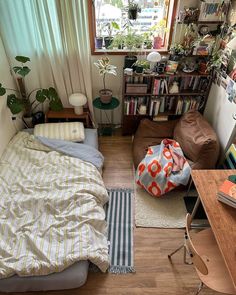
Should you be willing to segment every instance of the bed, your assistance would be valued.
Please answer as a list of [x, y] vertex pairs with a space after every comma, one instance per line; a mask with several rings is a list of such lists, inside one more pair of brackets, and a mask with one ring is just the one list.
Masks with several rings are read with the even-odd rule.
[[[59, 165], [61, 160], [75, 166], [76, 177], [87, 177], [86, 181], [89, 185], [80, 184], [78, 189], [71, 196], [78, 195], [80, 200], [85, 200], [86, 206], [92, 206], [94, 216], [90, 218], [86, 217], [78, 231], [78, 235], [81, 234], [82, 240], [86, 240], [83, 230], [88, 231], [89, 235], [88, 243], [89, 247], [83, 245], [81, 250], [81, 245], [77, 236], [72, 237], [77, 241], [74, 245], [74, 252], [72, 253], [75, 257], [70, 258], [66, 263], [66, 268], [63, 264], [57, 263], [53, 268], [50, 260], [47, 266], [47, 257], [39, 267], [35, 267], [38, 262], [32, 267], [31, 262], [26, 266], [18, 268], [15, 275], [9, 265], [11, 259], [6, 263], [7, 267], [2, 265], [6, 262], [4, 257], [10, 258], [2, 251], [6, 245], [0, 243], [0, 253], [3, 263], [0, 260], [0, 273], [1, 277], [0, 284], [0, 291], [5, 292], [14, 292], [37, 291], [54, 290], [76, 288], [82, 285], [86, 282], [88, 270], [89, 260], [96, 264], [104, 272], [108, 266], [108, 247], [106, 237], [106, 232], [105, 213], [103, 209], [104, 203], [108, 200], [108, 196], [98, 169], [92, 164], [82, 160], [61, 154], [53, 150], [46, 151], [32, 148], [29, 143], [33, 142], [31, 133], [20, 132], [12, 140], [2, 157], [0, 162], [1, 168], [0, 176], [2, 185], [0, 184], [1, 196], [7, 193], [3, 191], [6, 174], [12, 169], [19, 170], [15, 177], [20, 174], [24, 173], [24, 167], [20, 167], [23, 158], [28, 157], [27, 161], [31, 158], [32, 165], [30, 171], [37, 169], [41, 171], [44, 169], [42, 165], [38, 167], [40, 161], [43, 163], [42, 159], [46, 156], [47, 164], [51, 154], [51, 159], [52, 163]], [[97, 133], [95, 129], [85, 129], [85, 138], [84, 143], [87, 147], [91, 147], [97, 149], [98, 145], [97, 140]], [[5, 225], [6, 220], [1, 211], [1, 232], [3, 239], [6, 232], [2, 225]], [[18, 194], [17, 187], [13, 184], [10, 191], [7, 192], [11, 197]], [[30, 190], [30, 184], [23, 185], [23, 193], [26, 199], [30, 195], [26, 189]], [[57, 246], [57, 253], [64, 249], [61, 245], [65, 240], [63, 235], [63, 241], [59, 239]], [[70, 173], [65, 184], [68, 186], [72, 185], [74, 180], [70, 182]], [[23, 210], [19, 210], [18, 215], [22, 217], [19, 217], [19, 223], [23, 219]], [[27, 252], [19, 250], [19, 244], [15, 243], [18, 245], [18, 251], [20, 255], [29, 255]], [[73, 216], [71, 217], [82, 218], [85, 212], [81, 209], [83, 214]], [[56, 205], [53, 210], [58, 208], [57, 195], [54, 199]], [[43, 239], [38, 238], [37, 243], [46, 243]], [[7, 269], [6, 278], [3, 278], [4, 267]], [[98, 223], [100, 227], [93, 229], [94, 223]], [[34, 184], [34, 175], [27, 178], [28, 183], [31, 177]], [[30, 276], [31, 266], [33, 269], [34, 276]], [[98, 235], [93, 235], [90, 231], [97, 231]], [[2, 202], [1, 209], [5, 206], [7, 202]], [[16, 234], [12, 236], [22, 236], [22, 232]], [[75, 206], [73, 210], [77, 208], [82, 208], [83, 204], [80, 206]], [[21, 154], [24, 150], [26, 145], [26, 154]], [[65, 187], [64, 195], [69, 192]], [[70, 204], [63, 200], [65, 206]], [[82, 174], [83, 169], [88, 176]], [[18, 202], [18, 199], [14, 199], [13, 203]], [[59, 219], [61, 212], [65, 212], [60, 208]], [[58, 182], [54, 188], [61, 185]], [[96, 208], [91, 205], [95, 202]], [[77, 221], [72, 224], [76, 227]], [[19, 204], [25, 204], [19, 200]], [[42, 211], [43, 213], [46, 207], [43, 207]], [[16, 227], [16, 231], [22, 229]], [[53, 218], [51, 215], [46, 218]], [[63, 165], [59, 169], [64, 169]], [[83, 223], [87, 226], [83, 228]], [[27, 225], [22, 228], [27, 229]], [[76, 251], [78, 247], [81, 251]], [[47, 173], [47, 167], [44, 173]], [[38, 177], [42, 176], [42, 172]], [[56, 223], [52, 222], [53, 226]], [[99, 241], [94, 240], [99, 238]], [[60, 263], [60, 258], [57, 258]], [[26, 257], [24, 263], [26, 263]]]

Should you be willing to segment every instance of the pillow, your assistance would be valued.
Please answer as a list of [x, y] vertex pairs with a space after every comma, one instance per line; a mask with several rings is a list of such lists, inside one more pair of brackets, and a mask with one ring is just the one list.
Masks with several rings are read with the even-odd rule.
[[34, 135], [36, 136], [40, 136], [52, 139], [58, 139], [70, 141], [78, 141], [76, 142], [84, 141], [85, 138], [84, 127], [83, 123], [79, 122], [65, 122], [63, 123], [51, 123], [39, 124], [34, 127]]

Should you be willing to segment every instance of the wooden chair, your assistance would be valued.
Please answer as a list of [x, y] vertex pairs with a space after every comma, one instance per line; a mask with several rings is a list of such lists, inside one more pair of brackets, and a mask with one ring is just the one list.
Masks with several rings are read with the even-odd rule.
[[[201, 281], [201, 282], [195, 295], [199, 294], [202, 289], [204, 285], [216, 291], [227, 294], [236, 294], [233, 284], [217, 244], [212, 231], [210, 228], [206, 229], [194, 234], [195, 235], [191, 238], [190, 234], [191, 218], [190, 214], [187, 214], [186, 219], [186, 227], [184, 248], [189, 255], [194, 266]], [[169, 258], [181, 248], [179, 248], [168, 256]]]

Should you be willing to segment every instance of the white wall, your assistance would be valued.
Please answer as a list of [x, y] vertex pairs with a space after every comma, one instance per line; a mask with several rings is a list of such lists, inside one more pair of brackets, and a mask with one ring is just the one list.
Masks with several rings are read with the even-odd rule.
[[[15, 125], [12, 121], [11, 118], [11, 114], [9, 110], [6, 105], [6, 95], [4, 96], [0, 96], [0, 155], [1, 157], [3, 151], [5, 148], [7, 144], [19, 128], [20, 122], [15, 122]], [[1, 38], [0, 39], [0, 83], [2, 83], [4, 87], [16, 89], [15, 83], [12, 77], [10, 72], [10, 68], [5, 51]]]
[[236, 122], [233, 117], [236, 113], [236, 104], [229, 102], [227, 93], [223, 87], [213, 83], [209, 95], [207, 103], [205, 110], [204, 115], [216, 132], [220, 142], [222, 155], [223, 156], [231, 144], [235, 137]]

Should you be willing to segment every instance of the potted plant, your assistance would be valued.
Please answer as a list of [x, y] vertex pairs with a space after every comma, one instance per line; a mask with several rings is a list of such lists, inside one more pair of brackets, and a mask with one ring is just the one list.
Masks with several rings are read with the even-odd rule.
[[170, 51], [169, 50], [170, 55], [169, 59], [173, 61], [179, 61], [182, 57], [186, 55], [186, 50], [182, 44], [173, 44], [175, 45], [171, 46]]
[[151, 36], [151, 32], [147, 32], [143, 33], [143, 43], [145, 48], [148, 49], [152, 49], [153, 45], [153, 42]]
[[129, 0], [128, 5], [128, 18], [132, 20], [136, 20], [138, 15], [138, 11], [140, 14], [141, 10], [141, 9], [138, 4], [133, 1], [135, 0]]
[[99, 73], [103, 78], [103, 89], [99, 91], [101, 103], [107, 104], [111, 102], [112, 96], [112, 92], [111, 90], [106, 88], [106, 76], [107, 74], [111, 74], [116, 76], [117, 74], [116, 70], [116, 66], [110, 64], [110, 59], [106, 56], [94, 63], [94, 65], [98, 68], [99, 72]]
[[[4, 96], [6, 92], [11, 90], [15, 92], [7, 95], [7, 105], [13, 115], [19, 114], [19, 113], [23, 112], [23, 116], [22, 118], [28, 127], [30, 127], [32, 120], [33, 120], [39, 117], [39, 114], [35, 115], [35, 111], [37, 107], [41, 104], [47, 99], [49, 102], [49, 107], [53, 110], [58, 111], [63, 108], [61, 101], [55, 89], [51, 87], [44, 89], [40, 88], [34, 89], [28, 93], [27, 92], [25, 86], [25, 77], [30, 73], [31, 69], [27, 66], [25, 64], [30, 61], [30, 57], [20, 56], [15, 56], [15, 60], [21, 63], [21, 66], [16, 66], [12, 68], [17, 76], [16, 78], [19, 89], [20, 90], [16, 90], [3, 87], [0, 83], [0, 96]], [[34, 93], [36, 98], [32, 98]]]
[[95, 45], [96, 49], [102, 49], [103, 45], [103, 39], [102, 35], [103, 27], [101, 23], [97, 22], [97, 33], [95, 39]]
[[125, 36], [124, 40], [124, 44], [127, 50], [128, 50], [128, 54], [125, 58], [124, 68], [132, 68], [137, 59], [137, 57], [134, 53], [138, 50], [137, 49], [142, 47], [143, 43], [144, 40], [142, 35], [139, 35], [129, 27], [127, 29], [127, 33]]
[[120, 32], [118, 33], [117, 33], [113, 39], [112, 43], [110, 47], [110, 48], [114, 49], [113, 48], [123, 49], [125, 44], [125, 37], [123, 33], [124, 32]]
[[135, 64], [136, 73], [143, 73], [143, 71], [149, 69], [150, 67], [150, 63], [145, 59], [139, 59], [135, 62], [134, 66]]
[[152, 27], [151, 28], [150, 30], [153, 36], [153, 48], [156, 49], [160, 49], [163, 45], [163, 40], [164, 34], [169, 30], [166, 27], [166, 21], [164, 20], [160, 20], [157, 24]]
[[108, 34], [108, 36], [106, 37], [104, 37], [105, 47], [106, 49], [110, 47], [112, 43], [113, 39], [112, 34], [114, 29], [117, 30], [121, 29], [120, 28], [118, 24], [116, 22], [112, 21], [113, 22], [109, 22], [105, 24], [105, 28]]

